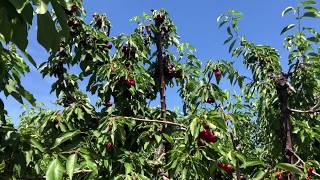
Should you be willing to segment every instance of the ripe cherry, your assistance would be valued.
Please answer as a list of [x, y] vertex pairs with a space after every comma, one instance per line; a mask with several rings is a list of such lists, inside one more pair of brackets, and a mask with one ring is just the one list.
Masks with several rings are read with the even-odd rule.
[[109, 143], [105, 144], [105, 148], [110, 151], [113, 149], [113, 145], [110, 141]]
[[76, 5], [72, 5], [71, 9], [71, 13], [72, 11], [73, 13], [78, 11], [78, 6]]
[[308, 174], [310, 175], [314, 173], [315, 171], [316, 170], [312, 167], [309, 167], [307, 171]]
[[110, 101], [108, 101], [106, 105], [106, 107], [112, 107], [113, 103]]
[[204, 124], [204, 129], [208, 130], [210, 128], [208, 124]]
[[227, 164], [227, 166], [226, 164], [224, 170], [229, 173], [231, 173], [233, 169], [233, 166], [231, 164]]
[[126, 82], [126, 84], [130, 87], [135, 85], [135, 80], [133, 79], [127, 79]]
[[164, 21], [164, 16], [161, 14], [159, 14], [157, 15], [155, 21], [156, 19], [156, 24], [162, 24]]
[[277, 171], [276, 173], [275, 171], [275, 177], [279, 180], [283, 179], [282, 178], [282, 176], [281, 172]]
[[108, 49], [111, 49], [112, 48], [112, 44], [106, 44], [106, 46], [104, 46]]
[[310, 176], [307, 176], [305, 180], [312, 180]]
[[215, 102], [214, 98], [210, 97], [209, 97], [206, 102], [211, 104]]
[[231, 164], [219, 163], [218, 162], [218, 167], [223, 170], [227, 172], [228, 173], [232, 173], [233, 169], [233, 166]]
[[216, 79], [219, 79], [217, 80], [221, 79], [222, 73], [220, 69], [216, 69], [215, 71], [215, 75]]

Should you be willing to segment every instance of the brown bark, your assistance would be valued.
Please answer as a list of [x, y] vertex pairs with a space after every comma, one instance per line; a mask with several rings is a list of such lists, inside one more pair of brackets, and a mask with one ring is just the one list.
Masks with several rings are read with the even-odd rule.
[[[157, 50], [157, 68], [159, 72], [159, 76], [158, 79], [160, 86], [160, 95], [161, 113], [161, 119], [166, 122], [166, 88], [164, 70], [164, 63], [163, 52], [162, 41], [161, 32], [159, 31], [155, 33], [156, 46]], [[155, 155], [155, 159], [165, 159], [164, 155], [169, 147], [167, 143], [163, 142], [162, 142], [158, 148], [157, 151]], [[158, 171], [159, 175], [164, 179], [168, 179], [168, 173], [163, 171], [163, 169], [159, 168]], [[160, 30], [160, 24], [156, 23], [157, 29]]]
[[[280, 109], [280, 124], [281, 122], [280, 132], [282, 144], [282, 150], [284, 157], [288, 164], [289, 163], [294, 164], [295, 162], [293, 154], [293, 149], [292, 138], [291, 133], [292, 135], [290, 120], [290, 116], [291, 112], [288, 108], [289, 93], [288, 92], [288, 80], [286, 76], [282, 74], [276, 79], [277, 87], [277, 92]], [[293, 180], [296, 178], [292, 175], [291, 180]]]
[[155, 38], [156, 38], [157, 56], [157, 64], [159, 72], [159, 76], [160, 92], [161, 113], [161, 117], [165, 122], [166, 118], [166, 96], [165, 89], [166, 89], [164, 71], [163, 53], [163, 49], [161, 44], [162, 38], [161, 40], [161, 35], [160, 33], [156, 33]]

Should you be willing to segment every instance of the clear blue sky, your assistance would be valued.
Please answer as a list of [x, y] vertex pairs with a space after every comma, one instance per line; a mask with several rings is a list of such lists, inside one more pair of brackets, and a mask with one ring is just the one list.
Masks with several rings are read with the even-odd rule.
[[[227, 36], [224, 29], [218, 29], [216, 20], [219, 15], [229, 9], [234, 9], [242, 12], [244, 17], [240, 24], [240, 32], [245, 35], [247, 39], [251, 40], [259, 44], [265, 44], [270, 45], [278, 49], [281, 55], [282, 61], [286, 64], [287, 53], [282, 46], [283, 37], [280, 36], [281, 29], [286, 25], [294, 22], [292, 17], [281, 18], [281, 13], [284, 8], [290, 5], [295, 6], [298, 1], [286, 0], [201, 0], [197, 1], [189, 0], [181, 1], [183, 0], [84, 0], [84, 5], [89, 17], [95, 12], [99, 12], [106, 13], [110, 19], [113, 27], [111, 33], [112, 36], [122, 33], [130, 33], [136, 26], [135, 22], [129, 22], [129, 19], [144, 12], [150, 12], [151, 9], [165, 8], [178, 27], [178, 31], [182, 42], [189, 42], [197, 49], [196, 56], [204, 62], [210, 59], [231, 59], [228, 49], [223, 43]], [[36, 69], [32, 68], [32, 72], [23, 79], [22, 82], [26, 89], [32, 92], [36, 98], [38, 102], [44, 102], [48, 108], [56, 108], [53, 104], [55, 98], [55, 94], [49, 94], [51, 84], [55, 80], [48, 78], [43, 79]], [[36, 27], [34, 24], [29, 33], [29, 44], [28, 51], [36, 60], [38, 64], [46, 60], [47, 54], [45, 50], [36, 42]], [[15, 124], [19, 124], [18, 115], [22, 112], [21, 105], [11, 98], [4, 100], [7, 109]], [[180, 101], [177, 96], [176, 89], [168, 89], [168, 100], [169, 108], [173, 108], [181, 105]], [[245, 70], [240, 66], [241, 61], [240, 59], [238, 65], [238, 70], [243, 72]], [[3, 93], [0, 96], [3, 100]], [[225, 86], [222, 88], [229, 88]]]

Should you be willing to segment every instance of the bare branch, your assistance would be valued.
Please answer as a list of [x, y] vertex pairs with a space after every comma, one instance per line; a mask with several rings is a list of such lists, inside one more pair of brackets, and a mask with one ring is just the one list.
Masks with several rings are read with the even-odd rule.
[[157, 123], [168, 124], [178, 126], [182, 128], [184, 130], [188, 129], [187, 128], [185, 125], [173, 122], [160, 120], [147, 119], [139, 118], [130, 117], [122, 116], [112, 116], [117, 118], [132, 119], [137, 121], [148, 122], [152, 122]]
[[317, 104], [311, 108], [307, 110], [304, 110], [292, 109], [288, 107], [288, 110], [292, 112], [301, 113], [315, 113], [320, 112], [320, 108], [316, 109], [319, 105], [319, 103]]
[[92, 170], [83, 169], [81, 170], [75, 171], [74, 174], [88, 173], [92, 172]]

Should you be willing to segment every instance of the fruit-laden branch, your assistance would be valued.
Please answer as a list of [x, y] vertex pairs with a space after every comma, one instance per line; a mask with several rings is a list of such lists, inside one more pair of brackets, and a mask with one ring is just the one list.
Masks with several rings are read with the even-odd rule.
[[173, 125], [181, 127], [181, 129], [185, 130], [188, 128], [185, 125], [169, 121], [158, 120], [150, 119], [136, 118], [132, 117], [120, 116], [112, 116], [118, 118], [130, 119], [138, 121], [146, 122], [150, 122], [159, 123]]
[[[295, 165], [301, 168], [302, 170], [305, 166], [305, 163], [295, 152], [291, 151], [291, 153], [297, 158], [297, 162], [293, 165]], [[320, 177], [320, 174], [319, 174], [314, 171], [312, 171], [312, 175], [313, 174], [319, 177]], [[298, 166], [299, 164], [300, 162], [302, 165], [303, 166]]]
[[307, 110], [303, 110], [293, 109], [288, 107], [288, 110], [292, 112], [301, 113], [315, 113], [320, 112], [320, 108], [316, 108], [320, 105], [320, 103], [317, 104], [311, 108]]

